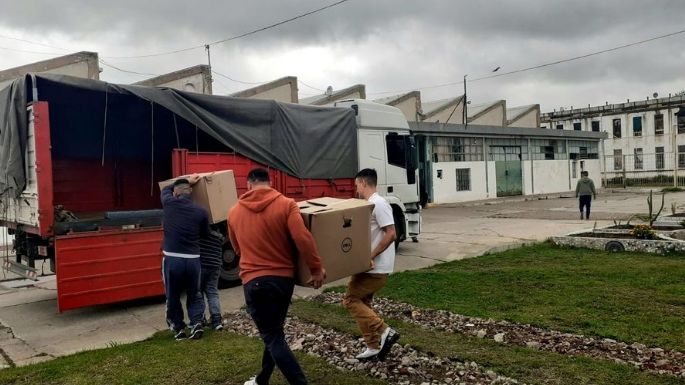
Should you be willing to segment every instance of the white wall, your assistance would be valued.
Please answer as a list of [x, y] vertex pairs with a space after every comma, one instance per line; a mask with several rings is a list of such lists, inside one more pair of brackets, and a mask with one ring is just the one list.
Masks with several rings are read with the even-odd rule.
[[530, 111], [523, 116], [518, 119], [510, 124], [509, 127], [528, 127], [537, 128], [539, 123], [539, 110], [535, 109]]
[[157, 87], [167, 87], [183, 91], [209, 94], [209, 90], [205, 83], [205, 79], [204, 74], [200, 73], [185, 77], [181, 79], [177, 79], [169, 82], [157, 85]]
[[[486, 189], [486, 184], [485, 161], [478, 162], [443, 162], [433, 163], [432, 167], [433, 177], [433, 203], [451, 203], [478, 200], [492, 198], [496, 197], [495, 168], [495, 162], [488, 162], [488, 175], [489, 193]], [[470, 169], [471, 183], [471, 191], [457, 191], [456, 174], [456, 169], [462, 169], [465, 168]], [[438, 170], [442, 170], [442, 178], [438, 178]]]
[[394, 105], [394, 107], [399, 108], [403, 113], [408, 121], [417, 121], [417, 105], [418, 101], [416, 97], [412, 96], [403, 101], [399, 103]]
[[1, 250], [3, 246], [12, 244], [13, 236], [8, 235], [7, 233], [7, 229], [4, 227], [0, 227], [0, 248]]
[[533, 180], [535, 185], [534, 194], [560, 193], [569, 191], [569, 178], [570, 168], [568, 160], [533, 160]]
[[445, 123], [449, 117], [449, 123], [462, 124], [463, 122], [463, 105], [461, 101], [455, 110], [454, 104], [449, 106], [450, 107], [430, 117], [425, 120], [427, 122], [436, 122]]
[[479, 117], [469, 121], [469, 124], [492, 125], [493, 126], [503, 126], [505, 117], [505, 108], [501, 104]]
[[272, 100], [283, 102], [292, 103], [292, 91], [293, 93], [292, 85], [289, 83], [280, 86], [255, 95], [248, 97], [253, 99]]

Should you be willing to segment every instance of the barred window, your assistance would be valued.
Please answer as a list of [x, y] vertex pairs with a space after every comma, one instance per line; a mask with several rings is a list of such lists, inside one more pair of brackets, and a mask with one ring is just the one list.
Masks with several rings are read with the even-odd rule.
[[483, 144], [481, 138], [440, 137], [433, 137], [433, 157], [435, 162], [460, 162], [483, 161]]
[[600, 122], [598, 121], [592, 121], [591, 123], [592, 131], [595, 132], [599, 132], [600, 130]]
[[659, 113], [654, 116], [655, 132], [656, 135], [663, 135], [664, 133], [664, 118], [663, 114]]
[[635, 148], [634, 151], [634, 166], [635, 170], [642, 170], [644, 165], [643, 158], [643, 149], [641, 148]]
[[655, 147], [655, 165], [657, 169], [664, 169], [665, 167], [664, 151], [664, 147], [662, 146], [660, 147]]
[[633, 135], [636, 136], [642, 136], [642, 117], [638, 116], [634, 116], [632, 120], [633, 126]]
[[618, 171], [623, 169], [623, 159], [622, 150], [618, 149], [616, 149], [613, 156], [614, 160], [614, 170]]
[[470, 168], [464, 168], [462, 169], [456, 169], [456, 187], [457, 191], [471, 191]]

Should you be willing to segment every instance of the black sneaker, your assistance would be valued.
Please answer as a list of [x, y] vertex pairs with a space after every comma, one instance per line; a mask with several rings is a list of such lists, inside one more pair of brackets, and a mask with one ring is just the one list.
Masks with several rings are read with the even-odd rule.
[[178, 341], [187, 339], [188, 337], [188, 336], [183, 328], [180, 330], [175, 332], [174, 339]]
[[388, 327], [384, 332], [381, 339], [381, 344], [380, 351], [377, 357], [379, 361], [384, 361], [386, 357], [390, 351], [392, 346], [399, 340], [400, 334], [392, 328]]
[[190, 332], [190, 338], [196, 340], [201, 339], [204, 332], [202, 323], [198, 323], [193, 326]]

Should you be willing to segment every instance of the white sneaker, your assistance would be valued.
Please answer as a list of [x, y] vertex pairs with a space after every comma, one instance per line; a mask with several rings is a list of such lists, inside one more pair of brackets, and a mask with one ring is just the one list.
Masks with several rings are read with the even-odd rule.
[[244, 385], [258, 385], [256, 381], [256, 377], [252, 377], [251, 379], [245, 382], [244, 381]]
[[375, 349], [369, 348], [367, 347], [364, 351], [355, 357], [355, 358], [360, 360], [364, 360], [372, 358], [376, 356], [380, 353], [380, 349]]

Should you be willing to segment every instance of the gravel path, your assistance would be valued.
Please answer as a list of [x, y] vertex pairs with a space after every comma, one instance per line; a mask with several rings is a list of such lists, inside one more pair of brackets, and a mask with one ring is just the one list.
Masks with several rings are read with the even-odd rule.
[[[365, 372], [370, 376], [384, 380], [391, 384], [408, 385], [505, 385], [522, 383], [486, 370], [474, 362], [461, 362], [449, 359], [436, 357], [417, 351], [409, 346], [395, 344], [384, 362], [361, 362], [353, 357], [364, 348], [362, 340], [347, 334], [290, 316], [286, 325], [286, 338], [292, 349], [304, 351], [308, 354], [322, 358], [332, 365], [342, 370]], [[227, 330], [240, 334], [256, 337], [258, 333], [251, 319], [243, 312], [229, 313], [224, 322]]]
[[[656, 347], [651, 348], [639, 343], [630, 344], [609, 339], [599, 339], [556, 331], [547, 330], [527, 325], [459, 315], [444, 310], [422, 309], [409, 304], [394, 301], [384, 298], [374, 298], [374, 306], [383, 317], [391, 318], [422, 326], [424, 328], [471, 335], [480, 338], [489, 338], [501, 343], [521, 346], [563, 354], [593, 357], [631, 365], [639, 369], [661, 374], [669, 374], [685, 378], [685, 353], [673, 350], [667, 350]], [[325, 293], [312, 298], [316, 301], [329, 304], [340, 304], [342, 300], [342, 293]]]

